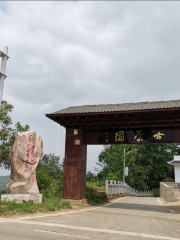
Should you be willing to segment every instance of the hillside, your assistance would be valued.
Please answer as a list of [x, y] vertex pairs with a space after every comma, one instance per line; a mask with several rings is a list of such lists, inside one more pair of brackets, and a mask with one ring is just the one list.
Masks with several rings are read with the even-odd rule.
[[0, 176], [0, 193], [5, 193], [6, 189], [6, 185], [10, 177], [11, 176]]

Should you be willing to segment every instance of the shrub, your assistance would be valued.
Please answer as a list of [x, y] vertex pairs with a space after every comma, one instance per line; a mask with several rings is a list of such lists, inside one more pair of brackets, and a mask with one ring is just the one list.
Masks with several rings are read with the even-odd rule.
[[43, 189], [47, 189], [50, 188], [51, 185], [54, 179], [50, 176], [49, 177], [48, 173], [46, 169], [38, 169], [36, 174], [38, 186], [40, 191]]
[[102, 204], [109, 201], [108, 200], [107, 198], [98, 198], [95, 196], [95, 192], [96, 190], [92, 187], [90, 187], [86, 186], [86, 197], [88, 201], [89, 204], [94, 205], [98, 204]]

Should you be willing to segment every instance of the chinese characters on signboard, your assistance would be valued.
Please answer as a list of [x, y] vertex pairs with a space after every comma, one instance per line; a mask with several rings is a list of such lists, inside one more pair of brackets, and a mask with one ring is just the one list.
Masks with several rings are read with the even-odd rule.
[[117, 142], [124, 141], [124, 131], [118, 131], [120, 132], [116, 132], [115, 135], [115, 141]]
[[143, 131], [141, 130], [137, 130], [136, 136], [133, 138], [135, 139], [139, 142], [142, 142], [143, 140]]
[[157, 129], [146, 128], [142, 129], [129, 129], [103, 130], [99, 130], [98, 138], [98, 142], [101, 144], [128, 144], [150, 143], [168, 143], [173, 142], [174, 136], [174, 130], [169, 128], [165, 129]]
[[27, 152], [26, 157], [26, 159], [25, 172], [28, 172], [29, 168], [29, 164], [32, 163], [32, 164], [35, 163], [35, 145], [32, 145], [32, 135], [29, 135], [28, 138], [28, 142], [27, 149], [26, 154]]

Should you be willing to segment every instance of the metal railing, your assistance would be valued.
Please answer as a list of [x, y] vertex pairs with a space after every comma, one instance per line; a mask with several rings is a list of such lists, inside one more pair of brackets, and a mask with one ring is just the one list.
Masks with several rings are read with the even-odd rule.
[[142, 197], [149, 197], [154, 196], [154, 195], [153, 191], [139, 191], [130, 187], [128, 184], [118, 181], [114, 180], [106, 180], [106, 193], [109, 195], [116, 195], [125, 194], [133, 196]]

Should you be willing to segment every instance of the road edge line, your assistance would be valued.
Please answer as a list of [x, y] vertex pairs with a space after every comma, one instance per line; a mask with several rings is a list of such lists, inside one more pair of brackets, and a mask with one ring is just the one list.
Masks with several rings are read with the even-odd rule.
[[112, 205], [112, 204], [117, 202], [128, 197], [128, 196], [124, 197], [121, 197], [114, 201], [104, 205], [90, 208], [81, 210], [77, 210], [77, 211], [75, 210], [70, 212], [66, 212], [54, 214], [43, 215], [42, 217], [42, 215], [36, 216], [25, 217], [15, 218], [18, 220], [23, 220], [37, 218], [49, 217], [54, 216], [64, 215], [77, 213], [82, 212], [84, 212], [96, 209], [102, 208], [107, 206]]

